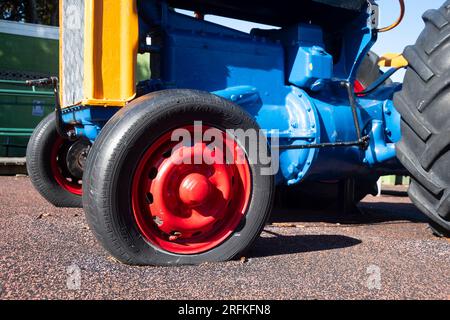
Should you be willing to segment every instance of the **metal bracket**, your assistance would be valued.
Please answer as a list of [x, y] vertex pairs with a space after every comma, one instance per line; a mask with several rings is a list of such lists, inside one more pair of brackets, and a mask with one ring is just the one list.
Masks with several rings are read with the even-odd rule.
[[365, 136], [360, 139], [361, 140], [355, 141], [342, 142], [330, 143], [324, 143], [304, 145], [286, 145], [274, 146], [274, 148], [278, 148], [280, 150], [291, 150], [314, 149], [331, 148], [338, 147], [347, 147], [358, 146], [365, 150], [368, 148], [370, 140], [370, 136]]
[[57, 77], [49, 77], [51, 78], [46, 78], [34, 80], [27, 80], [26, 83], [29, 86], [43, 87], [46, 86], [52, 86], [55, 98], [56, 127], [58, 133], [61, 137], [65, 139], [72, 140], [75, 138], [75, 132], [72, 130], [67, 130], [64, 123], [62, 116], [62, 110], [60, 101], [59, 96], [59, 81]]
[[362, 136], [362, 135], [357, 112], [357, 105], [355, 96], [354, 91], [354, 87], [352, 83], [347, 81], [342, 81], [341, 84], [347, 91], [351, 108], [357, 137], [356, 141], [339, 142], [331, 143], [324, 143], [304, 145], [283, 145], [273, 147], [281, 150], [288, 150], [311, 149], [332, 148], [337, 147], [344, 147], [359, 146], [363, 150], [367, 150], [370, 144], [370, 135]]

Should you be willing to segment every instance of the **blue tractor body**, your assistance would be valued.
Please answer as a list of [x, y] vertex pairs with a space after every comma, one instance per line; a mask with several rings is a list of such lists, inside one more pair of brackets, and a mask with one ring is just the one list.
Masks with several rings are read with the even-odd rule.
[[[395, 173], [404, 170], [396, 158], [395, 145], [400, 139], [400, 117], [393, 104], [393, 94], [401, 89], [401, 84], [387, 84], [364, 96], [356, 96], [353, 86], [359, 67], [376, 40], [377, 15], [378, 11], [376, 4], [363, 1], [336, 1], [332, 3], [340, 9], [319, 3], [317, 8], [328, 7], [328, 14], [336, 12], [338, 16], [330, 19], [346, 19], [345, 24], [341, 20], [336, 28], [338, 44], [330, 40], [330, 21], [317, 18], [318, 25], [312, 21], [298, 20], [291, 25], [289, 18], [284, 22], [275, 15], [244, 12], [247, 7], [234, 11], [227, 1], [218, 2], [192, 1], [188, 4], [153, 1], [139, 1], [138, 6], [140, 18], [141, 51], [151, 52], [152, 78], [138, 85], [138, 92], [142, 94], [165, 89], [182, 88], [208, 91], [231, 101], [245, 109], [258, 123], [269, 137], [277, 137], [278, 145], [271, 147], [280, 149], [280, 168], [277, 178], [277, 184], [294, 185], [304, 180], [317, 181], [330, 181]], [[62, 110], [64, 122], [75, 126], [77, 135], [94, 141], [102, 128], [118, 109], [97, 107], [73, 107]], [[168, 5], [178, 5], [183, 8], [194, 9], [207, 3], [210, 11], [240, 18], [247, 16], [249, 20], [276, 24], [280, 27], [269, 30], [255, 29], [249, 34], [179, 13]], [[304, 1], [308, 8], [314, 5], [314, 1]]]

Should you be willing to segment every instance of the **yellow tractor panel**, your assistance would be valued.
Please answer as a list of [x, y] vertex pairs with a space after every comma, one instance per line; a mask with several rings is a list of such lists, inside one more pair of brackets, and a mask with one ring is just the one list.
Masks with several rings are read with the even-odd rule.
[[[138, 14], [135, 0], [90, 0], [80, 1], [76, 6], [77, 0], [62, 0], [61, 8], [62, 29], [60, 33], [60, 41], [61, 65], [60, 70], [61, 88], [61, 99], [63, 107], [69, 107], [75, 105], [123, 106], [135, 97], [136, 92], [135, 81], [135, 70], [138, 48]], [[81, 10], [81, 29], [78, 38], [62, 28], [72, 29], [73, 21], [62, 21], [66, 19], [71, 19], [70, 14], [71, 6]], [[71, 53], [66, 49], [70, 47], [70, 37], [81, 40], [83, 58], [70, 60]], [[77, 78], [63, 73], [67, 72], [75, 72], [84, 73]], [[76, 94], [81, 91], [79, 98]], [[77, 67], [77, 63], [83, 65]]]

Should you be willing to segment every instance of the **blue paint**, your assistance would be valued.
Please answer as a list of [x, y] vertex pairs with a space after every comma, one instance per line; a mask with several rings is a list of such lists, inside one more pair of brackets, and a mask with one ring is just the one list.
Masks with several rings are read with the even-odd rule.
[[[342, 81], [354, 81], [359, 65], [376, 40], [369, 11], [363, 13], [345, 28], [340, 51], [334, 58], [326, 49], [323, 32], [320, 27], [312, 24], [300, 24], [285, 29], [265, 31], [255, 30], [248, 34], [179, 14], [154, 1], [141, 1], [140, 12], [140, 35], [153, 34], [152, 44], [161, 48], [160, 72], [153, 72], [151, 80], [140, 84], [139, 89], [148, 92], [173, 88], [184, 88], [208, 91], [231, 101], [247, 111], [254, 118], [269, 137], [278, 136], [280, 145], [302, 145], [353, 141], [358, 140], [346, 89], [341, 86]], [[371, 94], [362, 98], [357, 98], [359, 122], [364, 135], [370, 136], [370, 144], [367, 150], [357, 147], [285, 150], [280, 153], [280, 170], [276, 178], [279, 184], [295, 185], [304, 180], [328, 181], [376, 174], [383, 171], [400, 168], [396, 162], [394, 144], [400, 140], [400, 117], [392, 102], [393, 94], [400, 89], [400, 84], [382, 86]], [[74, 126], [78, 135], [94, 141], [103, 127], [118, 109], [86, 106], [70, 108], [64, 111], [63, 118], [65, 122]], [[161, 31], [154, 34], [149, 30], [157, 26]]]
[[312, 87], [319, 80], [331, 79], [333, 66], [332, 56], [327, 53], [322, 47], [316, 46], [311, 47], [299, 47], [297, 53], [289, 78], [289, 82], [299, 87]]
[[333, 59], [331, 55], [326, 52], [324, 43], [322, 30], [318, 26], [303, 24], [279, 31], [279, 36], [287, 53], [287, 70], [289, 83], [302, 88], [310, 88], [321, 80], [330, 80], [333, 74]]
[[[256, 88], [242, 86], [244, 87], [235, 87], [213, 93], [239, 105], [252, 115], [254, 116], [260, 127], [266, 131], [266, 135], [270, 138], [276, 135], [281, 145], [303, 145], [320, 141], [320, 126], [318, 122], [318, 115], [315, 107], [310, 97], [305, 91], [293, 86], [285, 87], [285, 97], [283, 103], [279, 105], [269, 104], [264, 104]], [[303, 149], [301, 150], [292, 150], [280, 152], [280, 171], [276, 179], [280, 182], [284, 182], [290, 185], [297, 183], [306, 176], [318, 153], [318, 149]]]
[[86, 138], [93, 142], [97, 137], [101, 130], [108, 121], [119, 109], [115, 107], [87, 107], [76, 106], [67, 109], [63, 109], [62, 117], [64, 122], [74, 127], [75, 131], [78, 136]]
[[377, 34], [375, 31], [376, 26], [371, 24], [371, 14], [372, 14], [370, 6], [365, 13], [364, 11], [358, 18], [351, 22], [344, 28], [342, 46], [339, 62], [334, 66], [334, 77], [342, 79], [346, 79], [353, 82], [356, 78], [357, 71], [365, 56], [370, 50], [377, 40]]
[[193, 88], [210, 92], [243, 85], [249, 85], [257, 88], [266, 103], [278, 103], [282, 101], [283, 97], [281, 93], [285, 85], [284, 62], [284, 52], [281, 44], [264, 41], [245, 34], [238, 36], [230, 36], [225, 32], [223, 36], [202, 31], [183, 30], [175, 29], [167, 32], [164, 42], [166, 45], [162, 52], [165, 58], [161, 60], [162, 68], [162, 78], [164, 82], [174, 83], [177, 88]]

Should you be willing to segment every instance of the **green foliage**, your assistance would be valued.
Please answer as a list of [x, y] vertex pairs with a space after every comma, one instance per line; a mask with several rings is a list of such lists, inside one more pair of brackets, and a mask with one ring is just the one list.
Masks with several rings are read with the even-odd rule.
[[0, 0], [0, 19], [16, 21], [57, 26], [58, 24], [58, 0]]

